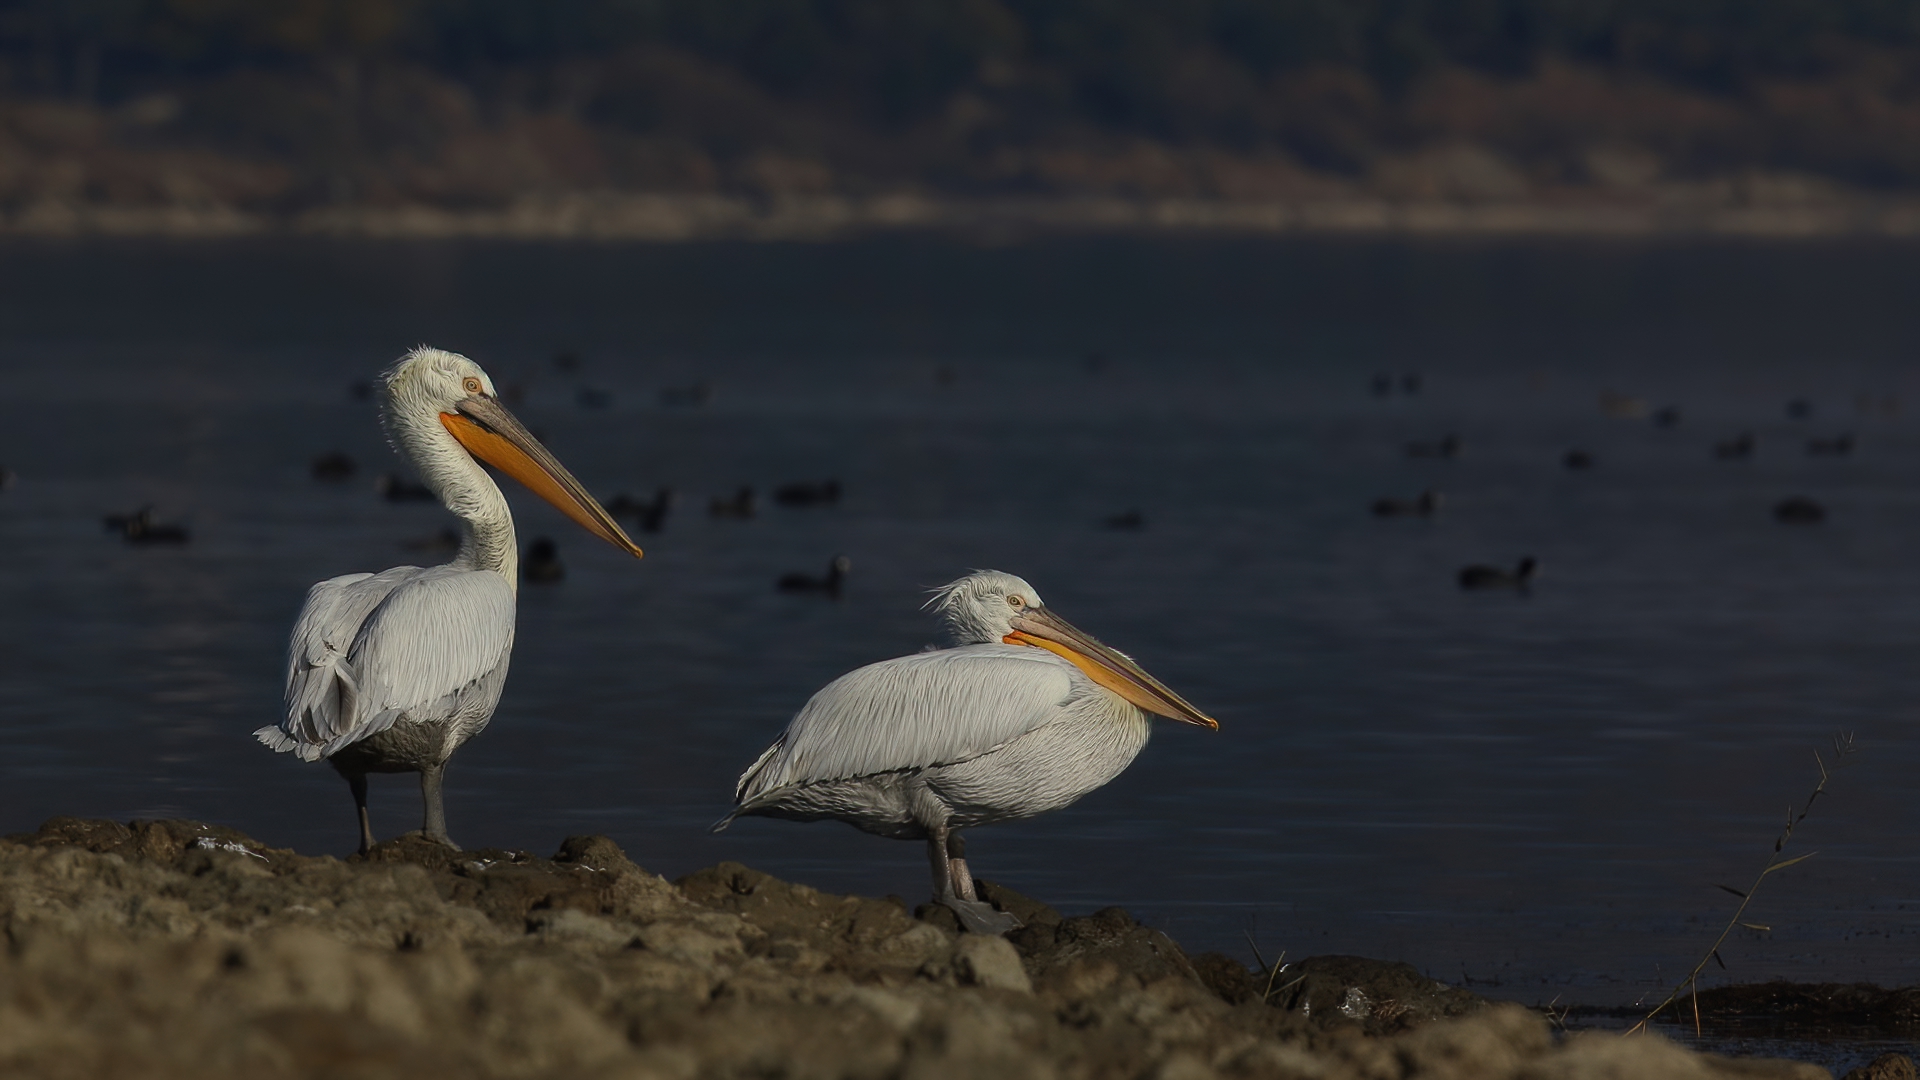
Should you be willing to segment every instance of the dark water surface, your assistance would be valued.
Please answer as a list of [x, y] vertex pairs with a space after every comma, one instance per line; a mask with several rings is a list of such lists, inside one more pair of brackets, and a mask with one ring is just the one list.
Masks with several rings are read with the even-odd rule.
[[[324, 576], [442, 558], [401, 547], [451, 522], [436, 505], [380, 502], [370, 478], [393, 467], [369, 405], [347, 392], [417, 341], [466, 352], [527, 395], [517, 411], [597, 493], [675, 485], [682, 506], [635, 564], [514, 487], [522, 537], [555, 536], [570, 571], [561, 585], [523, 588], [513, 673], [493, 727], [456, 757], [447, 786], [451, 829], [463, 842], [550, 851], [565, 834], [603, 831], [667, 876], [730, 858], [831, 890], [926, 895], [922, 849], [837, 827], [751, 820], [711, 837], [737, 775], [812, 691], [840, 672], [932, 641], [922, 590], [976, 566], [1022, 573], [1068, 618], [1124, 649], [1223, 723], [1217, 734], [1165, 723], [1131, 771], [1068, 812], [977, 832], [971, 853], [981, 872], [1075, 912], [1120, 903], [1194, 948], [1395, 957], [1501, 997], [1610, 1003], [1653, 995], [1699, 957], [1758, 868], [1836, 731], [1857, 731], [1859, 748], [1795, 841], [1818, 856], [1770, 880], [1711, 978], [1920, 981], [1919, 565], [1920, 395], [1920, 246], [1058, 241], [1000, 249], [903, 239], [830, 246], [15, 242], [0, 247], [0, 459], [20, 480], [0, 497], [0, 828], [28, 829], [52, 814], [202, 817], [308, 851], [349, 852], [355, 838], [346, 787], [329, 769], [270, 754], [248, 734], [278, 715], [284, 638], [308, 584]], [[705, 501], [736, 486], [829, 477], [846, 487], [841, 505], [717, 521]], [[102, 531], [100, 515], [150, 502], [194, 531], [186, 548], [135, 548]], [[1531, 554], [1545, 567], [1533, 596], [1460, 593], [1456, 568]], [[775, 593], [775, 576], [820, 568], [838, 551], [856, 566], [843, 602]], [[377, 832], [418, 827], [412, 778], [374, 778]], [[1683, 407], [1677, 428], [1601, 415], [1603, 390]], [[1375, 520], [1370, 501], [1444, 489], [1436, 520]], [[1824, 525], [1778, 525], [1770, 507], [1795, 493], [1826, 503]], [[1400, 445], [1456, 432], [1466, 443], [1457, 461], [1408, 460]], [[307, 462], [332, 449], [362, 462], [350, 483], [315, 483]], [[706, 380], [716, 391], [706, 408], [663, 407], [660, 390]], [[1419, 395], [1371, 396], [1374, 371], [1423, 373]], [[1804, 440], [1847, 432], [1860, 441], [1850, 458], [1809, 458]], [[1747, 429], [1758, 438], [1753, 461], [1715, 461], [1710, 445]], [[1586, 474], [1559, 465], [1574, 445], [1598, 458]], [[1145, 516], [1138, 532], [1101, 527], [1128, 509]], [[578, 404], [583, 386], [612, 394], [603, 410]], [[574, 374], [551, 363], [560, 348], [585, 357]]]

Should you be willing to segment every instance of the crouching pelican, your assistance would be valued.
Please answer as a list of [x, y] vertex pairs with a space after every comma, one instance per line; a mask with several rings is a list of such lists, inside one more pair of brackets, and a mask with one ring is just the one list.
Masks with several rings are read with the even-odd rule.
[[456, 749], [486, 726], [500, 699], [513, 641], [518, 560], [514, 527], [506, 499], [476, 457], [519, 481], [594, 534], [637, 558], [642, 552], [566, 469], [498, 402], [493, 381], [465, 356], [423, 347], [406, 355], [378, 383], [382, 423], [396, 449], [411, 461], [434, 495], [464, 523], [457, 556], [446, 565], [424, 569], [410, 566], [339, 576], [313, 585], [290, 639], [283, 720], [254, 733], [268, 747], [311, 761], [326, 757], [348, 781], [357, 808], [362, 853], [373, 845], [366, 800], [369, 772], [418, 772], [421, 776], [425, 835], [450, 846], [441, 794], [444, 767]]
[[739, 816], [756, 815], [802, 821], [837, 819], [882, 837], [927, 840], [936, 901], [954, 910], [969, 931], [1000, 934], [1021, 924], [977, 898], [959, 829], [1023, 818], [1070, 805], [1124, 771], [1149, 739], [1149, 713], [1215, 730], [1219, 725], [1117, 651], [1106, 647], [1046, 608], [1030, 583], [1010, 574], [983, 570], [940, 588], [929, 605], [943, 613], [955, 647], [878, 662], [841, 676], [814, 695], [737, 783], [734, 810], [713, 828], [718, 832]]

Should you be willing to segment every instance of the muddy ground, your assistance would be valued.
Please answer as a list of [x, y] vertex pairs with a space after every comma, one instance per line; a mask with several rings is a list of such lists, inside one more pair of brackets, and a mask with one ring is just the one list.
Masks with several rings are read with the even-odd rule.
[[829, 895], [729, 863], [670, 882], [642, 870], [606, 837], [570, 837], [550, 860], [496, 849], [455, 853], [407, 836], [350, 861], [269, 848], [226, 828], [185, 821], [102, 822], [64, 818], [0, 841], [0, 1076], [190, 1078], [660, 1077], [1069, 1078], [1395, 1080], [1399, 1078], [1809, 1078], [1829, 1075], [1813, 1065], [1693, 1054], [1657, 1036], [1561, 1035], [1544, 1015], [1433, 982], [1406, 965], [1324, 956], [1261, 975], [1218, 953], [1187, 957], [1172, 940], [1114, 908], [1076, 919], [989, 885], [990, 898], [1028, 923], [1006, 939], [962, 935], [944, 908], [912, 912], [895, 900]]

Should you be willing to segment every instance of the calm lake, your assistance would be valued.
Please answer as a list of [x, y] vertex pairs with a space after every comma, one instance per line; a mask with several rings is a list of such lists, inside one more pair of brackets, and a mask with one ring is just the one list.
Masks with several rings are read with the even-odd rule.
[[[566, 834], [606, 833], [665, 876], [730, 859], [825, 889], [926, 898], [924, 850], [832, 825], [750, 820], [712, 836], [737, 776], [813, 691], [843, 671], [936, 641], [924, 590], [980, 566], [1023, 574], [1062, 615], [1123, 650], [1222, 723], [1216, 734], [1166, 722], [1127, 774], [1068, 811], [971, 835], [975, 870], [1075, 913], [1120, 904], [1195, 950], [1398, 958], [1492, 996], [1607, 1004], [1655, 999], [1703, 954], [1751, 881], [1842, 731], [1857, 744], [1787, 851], [1819, 854], [1769, 879], [1708, 980], [1920, 981], [1920, 557], [1920, 247], [1883, 244], [1062, 240], [979, 248], [926, 237], [824, 245], [579, 246], [499, 243], [10, 241], [0, 247], [0, 462], [19, 477], [0, 497], [0, 830], [30, 830], [49, 815], [198, 817], [308, 852], [349, 853], [357, 840], [346, 786], [329, 768], [270, 753], [249, 732], [278, 718], [286, 632], [313, 580], [449, 556], [407, 548], [453, 521], [436, 505], [381, 500], [374, 477], [400, 467], [353, 387], [418, 342], [466, 352], [523, 395], [515, 411], [602, 498], [672, 485], [680, 502], [634, 563], [511, 485], [522, 538], [554, 537], [568, 577], [522, 588], [513, 672], [492, 727], [455, 757], [446, 784], [450, 830], [464, 843], [551, 852]], [[134, 547], [102, 529], [101, 515], [147, 505], [193, 532], [189, 545]], [[1459, 590], [1458, 568], [1528, 556], [1542, 567], [1530, 595]], [[418, 828], [419, 798], [413, 777], [374, 777], [376, 833]], [[854, 561], [843, 598], [777, 593], [781, 573], [820, 570], [838, 552]], [[763, 498], [777, 484], [831, 478], [845, 489], [838, 505], [788, 509]], [[710, 517], [708, 501], [746, 483], [764, 495], [753, 520]], [[1377, 518], [1370, 505], [1442, 490], [1438, 516]], [[1795, 494], [1825, 506], [1821, 524], [1780, 524], [1772, 508]], [[309, 462], [337, 450], [360, 464], [343, 483], [313, 480]], [[1410, 458], [1404, 444], [1452, 434], [1456, 458]], [[1852, 453], [1812, 455], [1806, 443], [1850, 434]], [[1722, 460], [1713, 447], [1745, 432], [1752, 455]]]

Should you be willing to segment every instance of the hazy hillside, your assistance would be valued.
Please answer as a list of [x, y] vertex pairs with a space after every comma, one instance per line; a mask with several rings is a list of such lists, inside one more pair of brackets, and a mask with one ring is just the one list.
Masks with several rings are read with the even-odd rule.
[[275, 220], [346, 208], [419, 207], [478, 214], [544, 198], [648, 193], [780, 201], [825, 196], [980, 201], [1106, 198], [1268, 204], [1338, 201], [1644, 208], [1885, 204], [1920, 192], [1920, 1], [1886, 0], [557, 0], [0, 0], [0, 212], [16, 225], [115, 207]]

